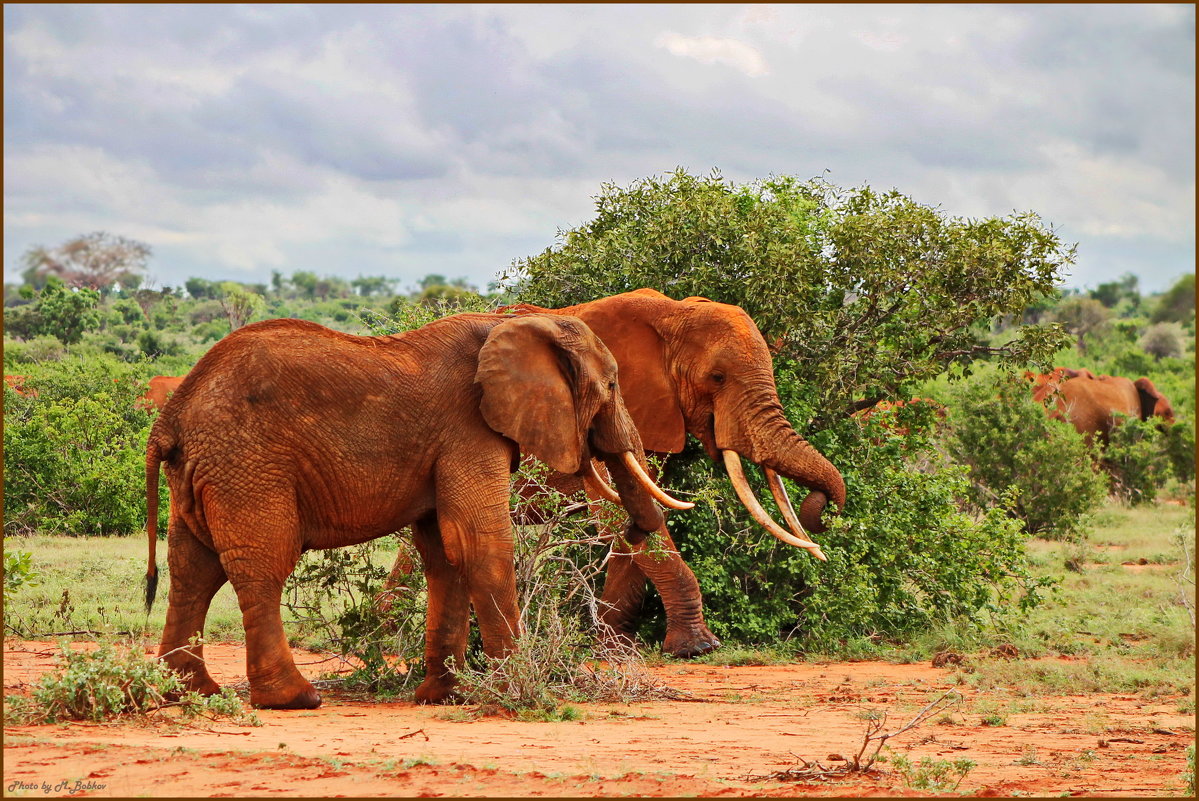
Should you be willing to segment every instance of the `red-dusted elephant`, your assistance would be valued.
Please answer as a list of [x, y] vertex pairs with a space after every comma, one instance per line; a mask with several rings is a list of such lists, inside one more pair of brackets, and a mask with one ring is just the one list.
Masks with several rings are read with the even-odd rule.
[[202, 630], [210, 600], [227, 579], [233, 584], [244, 618], [251, 703], [272, 708], [312, 708], [321, 697], [295, 667], [281, 626], [281, 589], [304, 551], [353, 545], [411, 526], [429, 586], [425, 679], [415, 694], [420, 702], [441, 702], [454, 688], [447, 660], [463, 665], [472, 605], [487, 654], [498, 657], [510, 651], [519, 628], [509, 505], [509, 476], [524, 450], [565, 474], [592, 474], [592, 456], [603, 461], [634, 524], [633, 548], [646, 547], [646, 533], [664, 525], [654, 498], [670, 499], [644, 475], [643, 445], [621, 398], [616, 363], [601, 341], [576, 317], [541, 315], [460, 314], [396, 336], [356, 337], [301, 320], [272, 320], [242, 327], [219, 342], [198, 362], [160, 412], [149, 435], [146, 463], [149, 547], [146, 604], [152, 604], [157, 580], [155, 552], [159, 467], [164, 466], [171, 496], [168, 557], [171, 579], [168, 614], [159, 653], [200, 692], [219, 690], [204, 666], [201, 647], [187, 648], [189, 638]]
[[[621, 391], [647, 452], [662, 455], [681, 452], [687, 433], [698, 438], [711, 458], [725, 464], [739, 498], [756, 520], [776, 537], [825, 557], [805, 532], [825, 531], [819, 516], [829, 501], [843, 509], [846, 498], [845, 484], [838, 470], [790, 426], [783, 413], [775, 385], [771, 355], [760, 331], [742, 308], [697, 297], [677, 301], [651, 289], [642, 289], [560, 309], [547, 309], [527, 304], [509, 307], [509, 311], [577, 316], [603, 340], [619, 365]], [[693, 656], [713, 650], [721, 644], [704, 623], [700, 586], [663, 525], [659, 530], [669, 558], [626, 551], [615, 537], [602, 597], [601, 618], [619, 634], [629, 636], [635, 628], [649, 577], [661, 595], [668, 622], [663, 651], [678, 656]], [[761, 465], [790, 531], [769, 519], [742, 473], [742, 458]], [[779, 477], [783, 476], [811, 490], [796, 514]], [[550, 483], [566, 492], [579, 490], [581, 482], [557, 476]], [[400, 563], [392, 576], [404, 573]]]
[[1054, 407], [1049, 413], [1054, 418], [1070, 422], [1078, 432], [1090, 439], [1098, 435], [1100, 441], [1106, 443], [1114, 426], [1118, 424], [1118, 414], [1143, 420], [1158, 417], [1167, 425], [1175, 423], [1173, 409], [1168, 399], [1157, 390], [1150, 379], [1143, 377], [1134, 381], [1125, 377], [1106, 375], [1095, 375], [1091, 371], [1057, 367], [1051, 373], [1038, 375], [1025, 373], [1033, 385], [1033, 399], [1038, 402], [1053, 401]]
[[134, 405], [148, 412], [161, 410], [172, 393], [176, 391], [186, 376], [160, 376], [150, 378], [148, 389], [138, 400]]
[[5, 374], [4, 378], [6, 386], [14, 391], [15, 393], [24, 397], [38, 397], [38, 390], [26, 386], [27, 375]]

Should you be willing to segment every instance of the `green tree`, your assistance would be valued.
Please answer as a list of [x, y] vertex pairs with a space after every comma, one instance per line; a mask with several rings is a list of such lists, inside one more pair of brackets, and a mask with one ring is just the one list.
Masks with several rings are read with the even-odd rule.
[[261, 295], [251, 292], [236, 282], [222, 282], [219, 287], [220, 293], [219, 301], [229, 322], [230, 330], [234, 331], [248, 323], [254, 314], [261, 312], [265, 307], [265, 300]]
[[1168, 290], [1159, 299], [1158, 304], [1151, 317], [1151, 322], [1174, 322], [1194, 324], [1195, 316], [1195, 277], [1193, 273], [1182, 277]]
[[25, 339], [40, 335], [53, 335], [66, 345], [78, 344], [81, 340], [85, 331], [99, 328], [102, 316], [98, 310], [100, 295], [98, 291], [90, 289], [70, 289], [56, 276], [51, 275], [33, 303], [11, 311], [6, 316], [6, 332]]
[[318, 277], [315, 273], [308, 271], [297, 271], [292, 274], [290, 282], [303, 296], [311, 299], [315, 299], [317, 292]]
[[997, 357], [1010, 365], [1048, 357], [1066, 341], [1057, 326], [1024, 326], [1004, 345], [987, 343], [985, 327], [995, 315], [1018, 314], [1041, 297], [1052, 294], [1064, 267], [1073, 261], [1075, 248], [1067, 246], [1032, 213], [975, 220], [955, 218], [894, 191], [879, 194], [867, 186], [846, 190], [818, 179], [806, 181], [781, 176], [737, 186], [714, 174], [699, 178], [680, 169], [664, 177], [641, 179], [625, 189], [606, 183], [596, 199], [596, 218], [560, 235], [558, 244], [537, 255], [515, 261], [500, 282], [522, 301], [557, 307], [648, 286], [674, 298], [699, 296], [744, 307], [777, 353], [776, 364], [789, 364], [815, 398], [816, 425], [822, 427], [851, 409], [864, 394], [867, 406], [880, 399], [900, 397], [914, 383], [950, 371], [966, 371], [974, 358]]
[[384, 276], [360, 276], [349, 282], [357, 294], [368, 297], [378, 295], [382, 296], [392, 294], [394, 290], [395, 279], [390, 279]]
[[1080, 354], [1087, 355], [1088, 340], [1102, 336], [1110, 328], [1111, 314], [1101, 302], [1089, 297], [1070, 297], [1063, 301], [1056, 310], [1056, 317], [1074, 337]]
[[[777, 177], [737, 186], [714, 174], [703, 178], [678, 170], [662, 178], [644, 178], [625, 188], [603, 185], [592, 221], [560, 234], [557, 245], [514, 263], [499, 283], [519, 300], [555, 308], [647, 286], [677, 299], [695, 295], [742, 306], [755, 321], [775, 353], [776, 377], [785, 414], [844, 474], [849, 494], [846, 510], [821, 537], [830, 561], [816, 566], [806, 554], [779, 553], [775, 541], [747, 538], [729, 548], [731, 533], [758, 530], [738, 504], [721, 503], [732, 491], [694, 443], [667, 464], [666, 484], [705, 499], [695, 510], [669, 517], [672, 534], [701, 583], [716, 634], [760, 641], [790, 631], [810, 642], [918, 628], [957, 615], [973, 615], [994, 597], [1011, 591], [1010, 578], [1034, 600], [1036, 587], [1023, 567], [1022, 531], [999, 507], [977, 519], [959, 512], [957, 499], [966, 494], [965, 470], [939, 460], [925, 435], [903, 443], [846, 417], [852, 409], [878, 399], [909, 397], [916, 383], [938, 375], [966, 375], [981, 357], [1004, 364], [1045, 363], [1070, 339], [1057, 325], [1020, 327], [1002, 342], [990, 342], [989, 324], [998, 315], [1020, 315], [1028, 305], [1049, 296], [1075, 253], [1032, 213], [976, 220], [955, 218], [897, 192], [838, 188], [824, 181]], [[759, 497], [770, 496], [761, 476], [750, 475]]]

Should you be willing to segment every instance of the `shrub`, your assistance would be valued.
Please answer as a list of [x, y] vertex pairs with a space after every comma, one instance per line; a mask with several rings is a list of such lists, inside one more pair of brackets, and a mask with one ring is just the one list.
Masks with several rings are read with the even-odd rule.
[[[145, 523], [145, 446], [150, 424], [149, 414], [133, 405], [143, 390], [129, 366], [108, 360], [66, 362], [59, 369], [31, 375], [29, 383], [39, 392], [37, 397], [21, 397], [6, 388], [4, 439], [5, 464], [4, 525], [6, 534], [63, 533], [74, 535], [129, 534], [141, 530]], [[166, 487], [161, 483], [160, 525], [165, 525]]]
[[1181, 357], [1185, 351], [1185, 334], [1181, 324], [1176, 322], [1162, 322], [1151, 325], [1140, 339], [1139, 344], [1143, 350], [1158, 359], [1165, 357]]
[[168, 706], [178, 706], [186, 719], [198, 715], [227, 717], [235, 722], [258, 726], [262, 724], [253, 713], [246, 713], [240, 701], [230, 688], [224, 688], [220, 695], [207, 698], [185, 691], [182, 679], [158, 659], [146, 659], [140, 650], [131, 646], [119, 647], [110, 642], [103, 643], [94, 651], [75, 651], [62, 642], [58, 669], [42, 675], [29, 697], [6, 696], [7, 720], [22, 724], [54, 723], [63, 720], [84, 720], [99, 722], [123, 716], [141, 716]]
[[[863, 423], [848, 419], [812, 437], [812, 443], [842, 470], [850, 500], [844, 513], [831, 521], [829, 530], [816, 536], [829, 560], [821, 563], [738, 519], [738, 505], [728, 479], [714, 472], [699, 448], [691, 447], [667, 466], [666, 486], [694, 494], [699, 505], [686, 513], [686, 530], [680, 525], [683, 515], [670, 515], [668, 523], [681, 552], [701, 583], [709, 626], [725, 641], [765, 643], [782, 636], [795, 639], [805, 649], [837, 649], [848, 638], [905, 638], [936, 624], [962, 617], [976, 622], [1018, 598], [1021, 610], [1037, 603], [1044, 584], [1028, 574], [1021, 527], [996, 508], [977, 518], [960, 511], [959, 499], [969, 490], [966, 469], [950, 464], [934, 450], [926, 428], [921, 432], [914, 417], [904, 420], [909, 433], [899, 436], [879, 414]], [[781, 518], [757, 469], [747, 465], [751, 484], [771, 515]], [[659, 635], [663, 622], [659, 616], [651, 630]]]
[[1103, 465], [1112, 478], [1112, 491], [1123, 500], [1134, 505], [1151, 502], [1156, 498], [1157, 493], [1172, 473], [1171, 455], [1164, 446], [1165, 438], [1159, 429], [1159, 421], [1153, 420], [1143, 421], [1136, 418], [1125, 418], [1113, 429], [1103, 456]]
[[6, 549], [4, 555], [4, 576], [3, 597], [6, 605], [13, 593], [23, 586], [35, 586], [41, 582], [41, 575], [32, 567], [32, 556], [30, 552]]
[[1029, 533], [1056, 538], [1079, 537], [1083, 516], [1096, 509], [1107, 495], [1107, 476], [1094, 468], [1099, 456], [1099, 443], [1088, 445], [1070, 424], [1048, 418], [1046, 410], [1032, 400], [1028, 384], [1014, 375], [989, 372], [977, 376], [956, 388], [947, 447], [954, 460], [970, 467], [971, 487], [967, 497], [978, 510], [1001, 504]]

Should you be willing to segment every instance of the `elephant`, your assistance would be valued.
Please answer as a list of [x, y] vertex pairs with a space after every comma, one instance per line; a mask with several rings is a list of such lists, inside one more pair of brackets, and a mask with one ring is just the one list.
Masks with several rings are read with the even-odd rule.
[[150, 412], [160, 411], [172, 393], [176, 391], [186, 376], [160, 376], [150, 378], [148, 389], [138, 400], [134, 405], [138, 408]]
[[1144, 420], [1157, 416], [1166, 426], [1175, 423], [1173, 408], [1168, 399], [1157, 390], [1150, 379], [1143, 377], [1134, 381], [1125, 377], [1102, 374], [1096, 375], [1087, 369], [1076, 370], [1057, 366], [1051, 373], [1039, 375], [1025, 373], [1033, 385], [1033, 399], [1039, 403], [1054, 402], [1054, 408], [1048, 412], [1051, 417], [1070, 423], [1091, 442], [1096, 436], [1105, 444], [1118, 421], [1117, 414]]
[[[821, 513], [829, 501], [842, 510], [846, 500], [846, 488], [839, 470], [789, 426], [777, 394], [770, 351], [760, 331], [742, 308], [695, 296], [676, 301], [653, 289], [644, 288], [557, 310], [524, 303], [502, 308], [505, 313], [571, 315], [583, 320], [604, 342], [619, 365], [621, 392], [647, 452], [660, 456], [682, 452], [687, 433], [697, 437], [711, 459], [724, 463], [739, 499], [759, 524], [784, 542], [801, 547], [824, 559], [819, 547], [803, 531], [822, 533]], [[721, 644], [705, 623], [699, 585], [664, 525], [657, 530], [668, 556], [647, 554], [628, 547], [624, 538], [614, 537], [601, 599], [601, 619], [616, 637], [632, 639], [649, 578], [661, 596], [668, 620], [663, 652], [680, 657], [693, 657], [713, 650]], [[770, 519], [746, 482], [741, 463], [743, 457], [761, 466], [790, 531]], [[788, 478], [811, 490], [796, 514], [779, 476]], [[585, 488], [575, 476], [551, 476], [549, 483], [568, 494]], [[397, 563], [391, 583], [399, 581], [405, 566]]]
[[661, 491], [645, 473], [643, 446], [619, 392], [616, 363], [603, 343], [579, 320], [568, 316], [461, 314], [395, 336], [357, 337], [302, 320], [278, 319], [247, 325], [224, 337], [199, 360], [164, 406], [150, 430], [146, 459], [149, 555], [145, 599], [147, 612], [153, 603], [158, 577], [155, 555], [159, 466], [170, 488], [168, 563], [172, 580], [159, 654], [196, 690], [207, 695], [220, 690], [203, 664], [202, 646], [187, 648], [190, 637], [201, 631], [212, 596], [228, 579], [233, 585], [244, 620], [251, 704], [265, 708], [315, 708], [321, 697], [296, 668], [281, 626], [281, 590], [303, 552], [359, 544], [411, 526], [430, 589], [425, 649], [426, 677], [416, 691], [417, 702], [442, 702], [452, 695], [455, 680], [447, 661], [463, 666], [472, 605], [488, 656], [509, 654], [519, 630], [509, 503], [509, 477], [525, 451], [565, 474], [592, 473], [592, 456], [603, 462], [635, 527], [646, 533], [664, 525], [656, 500], [685, 508]]
[[4, 378], [6, 386], [22, 397], [38, 397], [38, 390], [26, 386], [27, 376], [14, 374], [5, 374]]

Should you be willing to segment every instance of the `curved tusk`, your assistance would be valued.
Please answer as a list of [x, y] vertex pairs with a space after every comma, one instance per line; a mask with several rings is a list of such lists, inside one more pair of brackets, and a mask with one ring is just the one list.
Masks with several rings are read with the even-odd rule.
[[754, 519], [776, 538], [785, 543], [808, 550], [817, 560], [828, 561], [818, 544], [792, 535], [772, 520], [762, 507], [750, 488], [743, 471], [739, 454], [730, 450], [722, 450], [725, 465], [738, 497]]
[[770, 468], [764, 467], [764, 472], [773, 497], [792, 533], [800, 539], [807, 539], [806, 533], [795, 512], [791, 501], [779, 474]]
[[621, 503], [620, 496], [598, 473], [593, 460], [587, 459], [587, 468], [581, 476], [587, 493], [592, 496], [601, 498], [617, 504]]
[[622, 459], [625, 465], [635, 477], [642, 483], [644, 487], [659, 503], [668, 508], [682, 510], [694, 508], [695, 504], [678, 500], [670, 496], [655, 483], [641, 466], [632, 452], [626, 450], [622, 455]]

